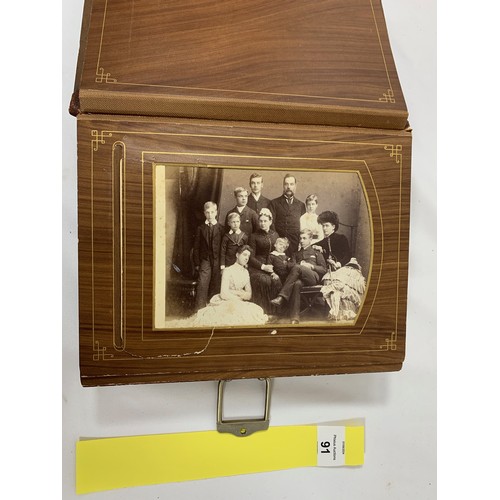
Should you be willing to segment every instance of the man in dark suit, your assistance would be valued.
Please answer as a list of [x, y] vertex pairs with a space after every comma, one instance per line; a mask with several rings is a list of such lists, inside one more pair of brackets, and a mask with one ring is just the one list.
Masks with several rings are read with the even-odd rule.
[[319, 284], [323, 275], [327, 272], [326, 263], [321, 251], [317, 249], [311, 244], [313, 236], [312, 231], [308, 229], [304, 229], [300, 231], [300, 237], [301, 249], [294, 254], [293, 261], [294, 264], [287, 277], [284, 284], [277, 297], [270, 302], [279, 307], [288, 301], [289, 313], [292, 324], [298, 324], [300, 311], [300, 292], [303, 286], [310, 286]]
[[240, 215], [240, 229], [249, 236], [254, 232], [259, 229], [259, 225], [257, 213], [247, 206], [248, 198], [248, 192], [246, 188], [238, 187], [234, 189], [234, 194], [236, 201], [236, 206], [227, 213], [225, 221], [226, 231], [231, 230], [228, 218], [231, 213], [236, 213]]
[[318, 223], [322, 226], [325, 238], [317, 243], [318, 246], [322, 248], [323, 255], [332, 270], [334, 271], [347, 264], [353, 256], [347, 239], [344, 235], [337, 233], [340, 223], [337, 213], [329, 211], [324, 211], [318, 217]]
[[217, 205], [213, 202], [208, 201], [204, 205], [204, 212], [206, 219], [204, 223], [199, 226], [196, 231], [193, 254], [193, 258], [195, 269], [198, 273], [198, 279], [195, 304], [196, 310], [206, 306], [210, 299], [215, 295], [220, 292], [221, 281], [220, 260], [220, 251], [222, 238], [225, 231], [223, 225], [217, 222]]
[[249, 183], [251, 192], [248, 198], [247, 206], [253, 210], [259, 215], [261, 208], [269, 208], [270, 200], [262, 195], [263, 184], [263, 176], [259, 173], [254, 173], [250, 175]]
[[299, 244], [300, 222], [300, 217], [307, 211], [304, 203], [295, 197], [297, 183], [296, 179], [293, 175], [287, 174], [284, 179], [283, 184], [283, 193], [280, 197], [273, 199], [270, 203], [269, 208], [272, 214], [273, 218], [274, 227], [280, 236], [288, 239], [290, 244], [287, 250], [287, 255], [292, 256], [298, 249]]

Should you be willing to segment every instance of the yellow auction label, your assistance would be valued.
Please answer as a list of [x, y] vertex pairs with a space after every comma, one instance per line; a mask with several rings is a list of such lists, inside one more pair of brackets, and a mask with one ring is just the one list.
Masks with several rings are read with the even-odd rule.
[[[364, 426], [327, 426], [305, 425], [301, 426], [279, 426], [244, 437], [239, 437], [212, 431], [79, 440], [76, 445], [76, 493], [81, 494], [130, 487], [272, 471], [303, 467], [321, 466], [362, 465], [364, 455]], [[330, 460], [335, 452], [336, 460]]]

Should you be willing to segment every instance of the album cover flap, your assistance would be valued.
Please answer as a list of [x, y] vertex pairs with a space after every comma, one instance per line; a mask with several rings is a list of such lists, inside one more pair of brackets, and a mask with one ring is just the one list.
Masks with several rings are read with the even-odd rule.
[[84, 12], [78, 70], [70, 109], [72, 113], [102, 113], [181, 117], [285, 123], [318, 124], [395, 129], [405, 129], [408, 114], [398, 78], [380, 0], [322, 0], [313, 2], [282, 0], [225, 0], [214, 2], [198, 2], [194, 0], [171, 0], [167, 2], [152, 0], [87, 0]]

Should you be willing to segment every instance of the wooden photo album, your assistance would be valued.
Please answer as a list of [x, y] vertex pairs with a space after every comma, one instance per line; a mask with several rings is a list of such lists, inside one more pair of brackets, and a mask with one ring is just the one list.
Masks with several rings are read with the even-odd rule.
[[85, 5], [75, 90], [70, 109], [78, 121], [79, 304], [81, 381], [84, 386], [388, 371], [401, 369], [405, 353], [410, 195], [411, 132], [379, 0], [323, 0], [319, 2], [265, 2], [245, 0], [208, 3], [169, 1], [88, 0]]

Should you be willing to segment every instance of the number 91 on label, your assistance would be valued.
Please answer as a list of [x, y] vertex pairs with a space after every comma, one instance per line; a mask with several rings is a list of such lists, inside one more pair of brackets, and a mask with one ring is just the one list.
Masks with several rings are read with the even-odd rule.
[[345, 426], [317, 426], [317, 466], [341, 466], [345, 465], [345, 454], [346, 450], [345, 431]]

